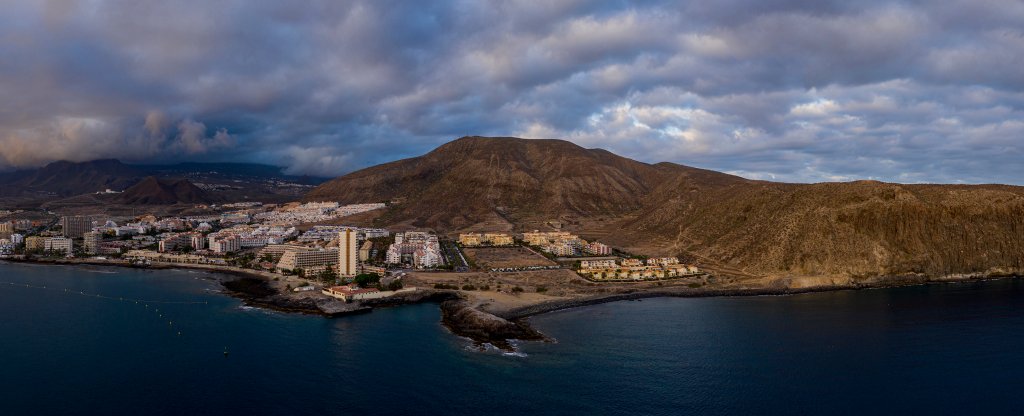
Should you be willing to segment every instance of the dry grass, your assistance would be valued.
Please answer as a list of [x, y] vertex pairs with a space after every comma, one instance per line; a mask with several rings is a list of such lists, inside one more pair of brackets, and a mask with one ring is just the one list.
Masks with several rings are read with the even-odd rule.
[[538, 254], [527, 248], [518, 247], [496, 248], [467, 248], [463, 250], [466, 257], [480, 268], [487, 270], [494, 268], [509, 268], [539, 266], [551, 266], [557, 264], [539, 254]]

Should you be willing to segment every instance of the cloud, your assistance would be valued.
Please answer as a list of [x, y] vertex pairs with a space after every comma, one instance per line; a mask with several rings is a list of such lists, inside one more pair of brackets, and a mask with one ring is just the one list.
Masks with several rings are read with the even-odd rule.
[[192, 155], [204, 153], [217, 149], [223, 149], [229, 147], [234, 144], [234, 138], [223, 128], [217, 130], [212, 137], [207, 137], [205, 124], [191, 120], [184, 120], [177, 124], [178, 134], [175, 138], [175, 142], [173, 146], [180, 148], [187, 154]]
[[417, 155], [455, 137], [476, 134], [568, 139], [589, 147], [602, 147], [647, 162], [669, 161], [736, 173], [749, 177], [793, 181], [872, 179], [913, 182], [1005, 182], [1023, 184], [1021, 115], [1024, 107], [1024, 4], [1007, 0], [925, 2], [768, 0], [602, 2], [581, 0], [485, 3], [458, 1], [422, 3], [358, 0], [304, 2], [303, 6], [242, 0], [145, 3], [102, 0], [91, 2], [10, 2], [0, 18], [0, 90], [7, 99], [0, 103], [0, 168], [35, 166], [52, 160], [115, 157], [133, 161], [200, 160], [255, 161], [285, 165], [291, 173], [334, 175], [393, 159]]

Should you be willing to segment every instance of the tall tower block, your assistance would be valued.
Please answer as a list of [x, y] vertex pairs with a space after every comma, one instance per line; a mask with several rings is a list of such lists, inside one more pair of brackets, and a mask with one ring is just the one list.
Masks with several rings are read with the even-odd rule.
[[357, 231], [350, 229], [345, 229], [339, 233], [338, 243], [339, 251], [338, 268], [339, 272], [339, 276], [350, 277], [357, 275], [358, 246], [357, 241]]

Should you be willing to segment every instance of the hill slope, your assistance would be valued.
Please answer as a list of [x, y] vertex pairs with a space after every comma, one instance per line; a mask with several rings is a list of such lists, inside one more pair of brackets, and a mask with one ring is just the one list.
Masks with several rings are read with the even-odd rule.
[[77, 163], [62, 161], [54, 162], [38, 169], [13, 172], [0, 175], [0, 187], [4, 196], [12, 196], [27, 192], [41, 193], [62, 197], [102, 191], [106, 189], [122, 190], [146, 175], [144, 171], [112, 159]]
[[1000, 185], [904, 185], [865, 181], [847, 183], [787, 184], [748, 180], [725, 174], [666, 163], [650, 165], [562, 141], [467, 137], [448, 143], [423, 156], [372, 167], [329, 181], [307, 194], [306, 200], [335, 200], [346, 203], [398, 200], [382, 219], [387, 224], [404, 223], [451, 232], [500, 219], [518, 230], [536, 227], [548, 218], [578, 218], [570, 229], [637, 253], [683, 255], [706, 265], [757, 275], [843, 276], [860, 277], [914, 273], [937, 275], [991, 271], [995, 269], [1020, 271], [1024, 264], [1024, 188]]
[[497, 215], [514, 222], [554, 218], [567, 212], [583, 216], [614, 216], [636, 211], [643, 206], [643, 199], [666, 179], [688, 174], [714, 183], [739, 181], [743, 179], [723, 174], [675, 165], [651, 165], [618, 156], [603, 150], [586, 149], [565, 141], [467, 137], [446, 144], [423, 156], [389, 163], [358, 171], [324, 183], [306, 195], [305, 200], [332, 200], [349, 203], [405, 200], [389, 213], [397, 220], [413, 220], [417, 225], [446, 229], [465, 227]]
[[175, 180], [163, 180], [150, 176], [124, 191], [119, 197], [120, 203], [131, 205], [170, 205], [178, 203], [186, 203], [193, 204], [200, 203], [205, 204], [211, 201], [205, 192], [188, 181], [183, 179]]

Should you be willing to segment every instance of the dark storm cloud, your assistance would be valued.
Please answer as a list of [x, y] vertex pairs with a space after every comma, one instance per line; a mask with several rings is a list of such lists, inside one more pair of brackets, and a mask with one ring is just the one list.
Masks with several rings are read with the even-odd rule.
[[186, 159], [263, 161], [287, 166], [289, 172], [334, 175], [380, 162], [416, 155], [455, 137], [474, 134], [566, 139], [650, 162], [668, 160], [760, 178], [793, 181], [873, 179], [900, 181], [1024, 182], [1021, 139], [1024, 132], [1024, 3], [1013, 1], [685, 1], [592, 2], [583, 0], [478, 2], [322, 1], [295, 3], [236, 1], [213, 2], [63, 1], [5, 3], [0, 20], [0, 168], [31, 166], [54, 160], [114, 157], [136, 161]]

